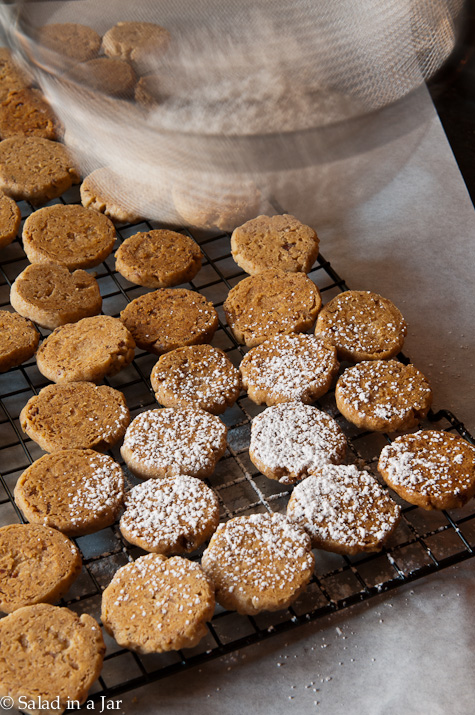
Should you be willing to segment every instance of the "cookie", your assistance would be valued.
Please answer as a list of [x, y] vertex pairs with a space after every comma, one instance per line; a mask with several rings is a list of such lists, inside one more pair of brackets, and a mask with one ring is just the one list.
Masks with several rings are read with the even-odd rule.
[[294, 402], [289, 402], [270, 407], [255, 418], [252, 423], [249, 456], [254, 465], [267, 477], [285, 484], [291, 484], [306, 477], [322, 464], [331, 463], [339, 464], [343, 461], [347, 447], [346, 439], [339, 426], [331, 416], [312, 406]]
[[127, 430], [121, 450], [121, 454], [129, 469], [137, 476], [144, 479], [151, 478], [160, 478], [182, 474], [203, 478], [210, 476], [219, 460], [224, 454], [226, 447], [227, 428], [219, 418], [198, 408], [164, 408], [143, 412], [134, 418]]
[[0, 104], [0, 135], [2, 139], [19, 136], [34, 136], [54, 140], [58, 139], [61, 133], [60, 124], [53, 111], [42, 95], [37, 89], [26, 89], [12, 90]]
[[59, 196], [74, 184], [80, 182], [80, 176], [67, 150], [63, 145], [41, 137], [11, 137], [0, 142], [0, 189], [7, 195], [16, 200], [26, 200], [35, 205], [47, 202]]
[[2, 101], [8, 96], [9, 92], [16, 90], [21, 90], [30, 86], [32, 81], [23, 73], [14, 60], [9, 49], [5, 47], [0, 47], [0, 101]]
[[178, 348], [161, 356], [152, 370], [150, 378], [158, 402], [166, 407], [198, 407], [214, 414], [221, 414], [228, 407], [234, 404], [240, 394], [240, 374], [223, 351], [208, 344]]
[[83, 270], [77, 270], [72, 273], [64, 266], [51, 263], [40, 263], [28, 265], [11, 286], [10, 299], [11, 304], [19, 314], [33, 321], [41, 326], [52, 330], [57, 327], [100, 313], [102, 305], [102, 300], [98, 284], [94, 277]]
[[168, 559], [161, 554], [148, 554], [120, 568], [103, 593], [101, 619], [106, 630], [115, 638], [119, 645], [144, 654], [194, 647], [207, 633], [206, 622], [212, 618], [215, 603], [212, 585], [197, 563], [177, 556]]
[[202, 568], [215, 585], [216, 599], [224, 608], [237, 611], [242, 614], [255, 615], [264, 610], [273, 611], [288, 607], [306, 587], [313, 573], [314, 561], [309, 538], [301, 528], [291, 523], [283, 515], [267, 513], [236, 517], [218, 527], [202, 557]]
[[412, 365], [406, 365], [396, 360], [376, 360], [362, 362], [344, 371], [337, 382], [335, 390], [336, 406], [343, 416], [357, 427], [380, 432], [402, 431], [414, 428], [427, 414], [432, 401], [432, 391], [423, 374]]
[[124, 499], [124, 476], [121, 468], [112, 458], [89, 449], [64, 449], [66, 450], [43, 456], [24, 471], [17, 482], [14, 492], [15, 501], [25, 517], [32, 523], [46, 525], [72, 537], [93, 533], [113, 524], [117, 517]]
[[126, 98], [132, 95], [137, 81], [136, 73], [129, 63], [119, 59], [113, 59], [106, 57], [99, 57], [81, 63], [75, 66], [69, 74], [70, 79], [84, 85], [88, 88], [118, 98]]
[[310, 536], [313, 547], [342, 554], [379, 551], [395, 529], [400, 517], [400, 509], [373, 477], [365, 471], [360, 471], [353, 465], [327, 465], [322, 466], [294, 489], [287, 508], [287, 515], [290, 520], [300, 525]]
[[132, 335], [138, 347], [149, 352], [159, 355], [180, 347], [206, 343], [211, 341], [219, 325], [218, 316], [212, 304], [203, 296], [197, 292], [185, 289], [160, 289], [136, 298], [121, 312], [120, 318]]
[[75, 62], [84, 62], [97, 56], [101, 46], [101, 36], [92, 28], [82, 24], [69, 22], [67, 23], [52, 23], [39, 28], [37, 37], [39, 44]]
[[231, 249], [233, 257], [238, 266], [251, 275], [257, 274], [269, 269], [277, 269], [289, 272], [299, 272], [308, 273], [312, 267], [319, 253], [319, 240], [315, 231], [290, 214], [270, 216], [261, 215], [248, 221], [233, 231], [231, 238]]
[[[88, 614], [78, 615], [69, 609], [46, 604], [36, 604], [18, 609], [0, 621], [0, 696], [7, 696], [5, 702], [12, 702], [21, 710], [32, 713], [44, 712], [61, 714], [73, 701], [84, 702], [90, 688], [101, 672], [105, 648], [101, 630], [98, 623]], [[45, 710], [45, 703], [54, 704], [52, 708]]]
[[116, 239], [116, 233], [113, 224], [106, 216], [78, 205], [55, 204], [35, 211], [25, 221], [22, 234], [24, 250], [31, 263], [55, 263], [66, 266], [70, 270], [97, 266], [111, 253]]
[[319, 314], [315, 330], [316, 335], [325, 339], [337, 347], [339, 359], [355, 362], [380, 359], [388, 359], [394, 357], [402, 348], [407, 331], [406, 323], [401, 313], [391, 301], [375, 293], [368, 291], [345, 291], [334, 298], [324, 306]]
[[202, 255], [199, 247], [194, 240], [187, 236], [176, 232], [164, 229], [156, 229], [146, 232], [140, 232], [126, 239], [120, 246], [115, 255], [116, 261], [116, 270], [130, 282], [149, 288], [161, 288], [173, 286], [192, 280], [201, 268]]
[[283, 402], [298, 401], [308, 404], [313, 402], [328, 391], [339, 368], [335, 348], [327, 341], [304, 334], [291, 334], [276, 336], [251, 349], [244, 357], [240, 366], [243, 387], [248, 393], [249, 398], [257, 404], [275, 405]]
[[303, 273], [289, 273], [279, 270], [268, 270], [240, 281], [229, 293], [224, 305], [226, 319], [237, 341], [251, 347], [256, 346], [275, 335], [302, 332], [313, 326], [321, 306], [321, 300], [319, 290], [311, 280]]
[[136, 102], [146, 109], [154, 108], [162, 99], [163, 95], [163, 80], [162, 76], [154, 74], [149, 74], [142, 77], [140, 77], [135, 88], [135, 92], [134, 94]]
[[199, 479], [184, 474], [157, 480], [149, 480], [134, 487], [126, 496], [125, 511], [120, 521], [120, 531], [127, 541], [147, 551], [169, 555], [192, 552], [207, 540], [216, 529], [219, 522], [219, 503], [216, 494]]
[[101, 315], [82, 319], [77, 322], [58, 327], [45, 339], [37, 352], [36, 358], [39, 371], [52, 382], [61, 383], [82, 381], [99, 382], [106, 376], [113, 376], [132, 362], [135, 352], [135, 343], [130, 333], [118, 319], [110, 316]]
[[378, 469], [386, 482], [404, 500], [428, 510], [435, 509], [452, 509], [461, 507], [475, 495], [475, 448], [462, 438], [454, 434], [436, 430], [422, 430], [412, 434], [399, 436], [391, 444], [384, 447], [379, 458]]
[[8, 245], [16, 238], [21, 222], [21, 213], [19, 208], [13, 199], [0, 192], [0, 249]]
[[19, 365], [29, 359], [35, 354], [39, 341], [39, 333], [31, 322], [20, 315], [10, 312], [4, 310], [0, 310], [0, 372], [5, 372], [15, 366]]
[[104, 214], [116, 223], [137, 223], [142, 219], [134, 207], [134, 202], [128, 199], [129, 192], [126, 181], [108, 168], [102, 168], [94, 171], [85, 178], [80, 187], [81, 202], [84, 207], [93, 209]]
[[98, 386], [88, 382], [77, 382], [60, 385], [49, 385], [42, 389], [39, 394], [30, 398], [20, 414], [20, 424], [24, 432], [45, 451], [51, 452], [75, 448], [105, 451], [121, 440], [130, 421], [130, 416], [123, 393], [107, 386]]
[[64, 595], [81, 571], [82, 561], [77, 547], [65, 536], [54, 529], [34, 524], [16, 524], [0, 527], [0, 572], [2, 576], [0, 595], [0, 612], [9, 613], [21, 607], [43, 602], [54, 603]]
[[123, 21], [118, 23], [106, 32], [103, 37], [102, 44], [103, 51], [107, 56], [130, 61], [143, 73], [148, 68], [153, 65], [154, 60], [158, 58], [168, 49], [171, 38], [169, 31], [157, 24], [146, 22]]

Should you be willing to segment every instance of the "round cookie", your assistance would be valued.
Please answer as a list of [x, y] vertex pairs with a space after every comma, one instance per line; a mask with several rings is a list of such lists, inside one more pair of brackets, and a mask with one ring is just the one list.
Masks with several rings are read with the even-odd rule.
[[312, 327], [314, 323], [321, 306], [321, 300], [319, 290], [311, 280], [303, 273], [289, 273], [279, 270], [268, 270], [256, 275], [244, 279], [231, 289], [223, 306], [228, 324], [238, 342], [243, 343], [250, 347], [256, 346], [275, 335], [302, 332]]
[[142, 218], [134, 209], [133, 202], [128, 199], [129, 189], [124, 179], [107, 168], [102, 168], [94, 171], [85, 178], [80, 187], [81, 202], [84, 207], [93, 209], [104, 214], [116, 223], [138, 223]]
[[0, 372], [5, 372], [15, 366], [19, 365], [29, 359], [35, 354], [39, 341], [39, 333], [31, 322], [20, 315], [4, 310], [0, 310]]
[[347, 444], [345, 437], [335, 420], [329, 415], [315, 407], [295, 402], [289, 402], [270, 407], [252, 420], [249, 454], [251, 461], [268, 478], [275, 479], [285, 484], [290, 484], [305, 478], [322, 464], [333, 463], [338, 464], [342, 462], [346, 454]]
[[396, 360], [375, 360], [362, 362], [353, 367], [346, 369], [337, 381], [335, 395], [337, 408], [346, 419], [360, 428], [382, 432], [410, 430], [426, 417], [432, 401], [431, 389], [423, 374], [411, 364], [406, 365]]
[[15, 62], [9, 49], [5, 47], [0, 47], [0, 101], [6, 98], [11, 91], [24, 89], [31, 85], [31, 81], [19, 68]]
[[69, 22], [65, 23], [51, 23], [40, 28], [38, 32], [38, 42], [43, 46], [67, 58], [76, 62], [84, 62], [97, 56], [101, 46], [101, 37], [93, 28], [78, 23]]
[[0, 135], [2, 139], [18, 136], [34, 136], [54, 140], [59, 139], [60, 129], [60, 123], [40, 91], [33, 89], [12, 90], [0, 104]]
[[115, 228], [107, 217], [99, 213], [74, 204], [67, 205], [56, 204], [36, 210], [25, 221], [22, 234], [24, 250], [31, 263], [55, 263], [66, 266], [70, 270], [93, 267], [101, 263], [112, 251], [116, 238]]
[[21, 222], [21, 213], [19, 208], [13, 199], [0, 192], [0, 249], [8, 245], [16, 238]]
[[82, 319], [77, 322], [58, 327], [43, 342], [36, 354], [38, 370], [52, 382], [61, 383], [82, 381], [99, 382], [106, 376], [113, 376], [132, 362], [135, 352], [135, 343], [131, 335], [119, 319], [109, 316], [101, 315]]
[[406, 323], [401, 313], [391, 301], [375, 293], [368, 291], [345, 291], [331, 300], [319, 313], [315, 330], [316, 335], [325, 339], [336, 347], [340, 359], [355, 362], [380, 359], [388, 359], [394, 357], [402, 348], [407, 331]]
[[269, 269], [277, 269], [289, 272], [299, 272], [308, 273], [316, 260], [319, 250], [319, 240], [315, 231], [290, 214], [270, 216], [261, 215], [248, 221], [233, 231], [231, 238], [231, 249], [233, 257], [238, 266], [251, 275], [257, 274]]
[[67, 150], [62, 144], [40, 137], [11, 137], [0, 142], [0, 189], [7, 195], [16, 200], [26, 200], [35, 205], [41, 204], [58, 197], [74, 184], [80, 182], [80, 176]]
[[102, 300], [98, 284], [94, 277], [83, 270], [77, 270], [72, 273], [64, 266], [51, 263], [29, 264], [11, 286], [10, 299], [11, 304], [19, 314], [33, 321], [41, 326], [52, 330], [57, 327], [100, 313], [102, 305]]
[[142, 77], [140, 77], [135, 88], [135, 92], [134, 94], [136, 102], [146, 109], [152, 108], [160, 102], [163, 94], [163, 80], [162, 76], [154, 74], [149, 74]]
[[213, 615], [215, 602], [213, 588], [198, 563], [176, 556], [168, 559], [161, 554], [148, 554], [120, 568], [103, 594], [101, 618], [107, 632], [115, 638], [119, 645], [144, 654], [194, 647], [207, 633], [206, 623]]
[[137, 77], [135, 72], [129, 63], [119, 59], [113, 59], [106, 57], [98, 57], [100, 58], [91, 59], [76, 65], [69, 75], [71, 79], [87, 86], [87, 88], [115, 97], [122, 98], [128, 97], [132, 94], [137, 81]]
[[[29, 712], [61, 713], [74, 701], [84, 702], [90, 688], [101, 672], [105, 648], [101, 630], [98, 623], [88, 614], [78, 615], [69, 609], [46, 604], [35, 604], [17, 610], [0, 621], [0, 696], [9, 696], [19, 709], [23, 709], [21, 703], [35, 703], [35, 707], [28, 707]], [[44, 703], [55, 703], [55, 707], [46, 711]]]
[[171, 37], [169, 31], [159, 25], [150, 22], [122, 21], [111, 28], [104, 34], [102, 42], [103, 51], [107, 56], [130, 61], [137, 65], [142, 72], [152, 65], [154, 60], [162, 55], [169, 46]]
[[339, 368], [335, 347], [326, 341], [304, 334], [277, 335], [251, 349], [244, 357], [240, 365], [243, 388], [247, 390], [249, 398], [257, 404], [265, 404], [269, 406], [290, 401], [300, 401], [307, 404], [311, 403], [328, 391]]
[[240, 394], [240, 374], [223, 351], [208, 344], [178, 348], [161, 356], [152, 370], [150, 378], [158, 402], [166, 407], [181, 407], [194, 406], [215, 414], [221, 414], [228, 407], [234, 404]]
[[201, 478], [209, 477], [215, 469], [216, 464], [225, 452], [227, 429], [219, 418], [198, 408], [186, 408], [180, 409], [164, 408], [142, 412], [132, 421], [126, 432], [121, 450], [121, 454], [129, 469], [137, 476], [144, 479], [151, 478], [159, 478], [184, 474]]
[[219, 323], [217, 314], [212, 304], [203, 296], [197, 292], [185, 289], [161, 289], [135, 298], [120, 314], [120, 318], [132, 335], [138, 347], [155, 354], [160, 355], [179, 347], [206, 343], [212, 340]]
[[24, 432], [45, 451], [51, 452], [75, 448], [105, 451], [121, 440], [130, 421], [130, 415], [123, 393], [107, 386], [98, 386], [88, 382], [77, 382], [60, 385], [49, 385], [42, 389], [39, 394], [30, 399], [20, 413], [20, 424]]
[[283, 515], [266, 513], [247, 516], [239, 516], [218, 527], [202, 557], [202, 568], [216, 586], [216, 599], [224, 608], [237, 611], [242, 614], [255, 615], [264, 610], [273, 611], [288, 607], [306, 587], [313, 573], [314, 561], [309, 538], [301, 528], [291, 523]]
[[157, 480], [149, 480], [134, 487], [126, 496], [125, 511], [120, 521], [120, 531], [127, 541], [147, 551], [168, 555], [192, 552], [208, 539], [216, 529], [219, 522], [219, 503], [216, 494], [201, 480], [184, 474]]
[[68, 590], [81, 571], [82, 561], [77, 547], [65, 536], [54, 529], [42, 525], [18, 523], [0, 527], [0, 571], [2, 578], [0, 593], [0, 612], [9, 613], [19, 608], [41, 602], [53, 603], [59, 600]]
[[124, 499], [124, 476], [121, 468], [112, 458], [89, 449], [67, 449], [41, 457], [25, 470], [17, 482], [14, 492], [15, 502], [30, 523], [46, 525], [72, 537], [93, 533], [113, 524], [117, 517]]
[[287, 508], [287, 518], [303, 527], [311, 538], [313, 547], [342, 554], [355, 554], [362, 551], [366, 552], [379, 551], [395, 529], [400, 517], [400, 509], [387, 493], [371, 475], [364, 471], [360, 471], [353, 465], [322, 465], [315, 474], [311, 475], [294, 489]]
[[378, 469], [386, 482], [397, 494], [407, 501], [428, 510], [433, 509], [452, 509], [461, 507], [475, 495], [475, 448], [462, 438], [453, 434], [436, 430], [422, 430], [412, 434], [398, 436], [391, 444], [384, 447], [379, 458]]

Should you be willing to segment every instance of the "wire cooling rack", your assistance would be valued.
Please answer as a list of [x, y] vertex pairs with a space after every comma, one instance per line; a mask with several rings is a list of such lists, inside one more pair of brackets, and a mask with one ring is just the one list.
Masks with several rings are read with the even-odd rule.
[[[475, 498], [463, 508], [449, 511], [426, 511], [407, 504], [392, 492], [392, 496], [401, 506], [403, 515], [398, 528], [382, 553], [346, 557], [321, 551], [317, 551], [315, 573], [308, 588], [290, 608], [276, 613], [264, 613], [254, 617], [242, 616], [217, 607], [206, 637], [193, 649], [143, 656], [123, 649], [104, 632], [107, 652], [101, 676], [91, 691], [89, 698], [112, 697], [266, 638], [401, 585], [473, 556], [475, 545]], [[228, 427], [228, 449], [208, 482], [218, 494], [222, 521], [236, 515], [270, 511], [285, 512], [291, 489], [260, 474], [250, 461], [248, 453], [251, 419], [262, 410], [244, 395], [221, 417]], [[0, 376], [0, 525], [24, 521], [12, 498], [15, 483], [25, 468], [44, 453], [24, 435], [19, 425], [19, 414], [25, 403], [47, 383], [32, 360]], [[117, 525], [75, 540], [82, 553], [84, 566], [80, 576], [61, 603], [79, 613], [86, 612], [99, 619], [101, 594], [118, 568], [145, 552], [124, 542]], [[203, 253], [203, 267], [194, 280], [182, 287], [196, 289], [214, 303], [220, 317], [220, 326], [213, 341], [237, 366], [246, 350], [235, 342], [225, 323], [222, 306], [229, 290], [245, 275], [231, 259], [229, 234], [184, 231], [199, 243]], [[158, 357], [139, 351], [130, 366], [106, 383], [124, 392], [132, 416], [157, 406], [148, 377]], [[315, 403], [338, 420], [349, 441], [349, 460], [367, 468], [378, 478], [376, 464], [382, 447], [391, 441], [391, 436], [360, 430], [346, 422], [336, 409], [334, 396], [332, 391]], [[114, 259], [112, 255], [94, 271], [103, 297], [103, 313], [115, 316], [133, 299], [147, 291], [130, 283], [114, 270]], [[0, 307], [9, 309], [9, 286], [28, 263], [20, 239], [0, 251]], [[325, 303], [348, 287], [321, 255], [310, 277], [319, 288]], [[473, 438], [450, 412], [443, 410], [429, 415], [428, 422], [440, 429], [457, 432], [473, 444]], [[143, 222], [118, 228], [118, 243], [134, 233], [160, 227], [157, 223]], [[78, 188], [74, 188], [53, 203], [77, 203], [79, 199]], [[21, 202], [22, 219], [34, 210], [25, 202]], [[118, 447], [109, 453], [123, 466]], [[130, 485], [137, 481], [125, 470]], [[191, 557], [200, 558], [203, 548]], [[50, 331], [40, 329], [43, 337]]]

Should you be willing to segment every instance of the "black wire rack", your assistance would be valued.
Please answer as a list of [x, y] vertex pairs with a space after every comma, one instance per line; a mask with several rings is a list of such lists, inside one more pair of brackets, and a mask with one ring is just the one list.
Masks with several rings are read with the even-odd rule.
[[[317, 551], [315, 573], [307, 589], [290, 608], [274, 613], [263, 613], [253, 617], [239, 615], [217, 607], [205, 638], [193, 649], [143, 656], [124, 649], [104, 632], [107, 652], [101, 676], [92, 689], [89, 698], [112, 697], [267, 638], [402, 585], [473, 556], [475, 545], [475, 500], [471, 500], [465, 507], [449, 511], [428, 511], [409, 505], [391, 493], [402, 508], [402, 520], [383, 552], [348, 557]], [[222, 521], [237, 515], [269, 511], [285, 512], [291, 489], [260, 474], [251, 463], [248, 453], [251, 419], [263, 410], [242, 393], [236, 404], [221, 417], [229, 429], [227, 451], [207, 483], [218, 493]], [[28, 400], [47, 383], [32, 360], [0, 376], [0, 526], [24, 520], [13, 499], [13, 489], [18, 478], [29, 465], [43, 454], [37, 445], [24, 435], [19, 424], [19, 413]], [[79, 613], [86, 612], [99, 619], [101, 594], [117, 569], [145, 552], [125, 543], [116, 524], [97, 533], [75, 539], [83, 557], [83, 571], [61, 603]], [[233, 261], [230, 250], [230, 235], [182, 230], [200, 244], [203, 254], [203, 267], [193, 281], [183, 286], [200, 292], [214, 303], [220, 318], [220, 326], [212, 343], [226, 352], [237, 366], [246, 350], [236, 343], [224, 320], [222, 305], [229, 290], [245, 275]], [[158, 357], [139, 351], [130, 366], [106, 382], [124, 393], [132, 415], [157, 406], [148, 376]], [[332, 391], [316, 402], [317, 406], [334, 416], [349, 440], [349, 460], [367, 468], [378, 478], [376, 465], [382, 447], [392, 440], [390, 435], [362, 431], [351, 425], [338, 413]], [[114, 270], [115, 261], [112, 255], [94, 271], [103, 297], [103, 313], [115, 316], [133, 299], [147, 291], [128, 282]], [[16, 240], [0, 252], [0, 307], [10, 309], [9, 296], [11, 284], [28, 263], [20, 239]], [[325, 302], [348, 287], [322, 255], [309, 275], [318, 287]], [[474, 445], [474, 440], [461, 423], [448, 411], [442, 410], [428, 415], [428, 424], [459, 434]], [[134, 233], [160, 227], [157, 223], [145, 221], [138, 224], [118, 227], [118, 243]], [[53, 203], [75, 203], [79, 201], [78, 188], [74, 188]], [[34, 210], [27, 202], [21, 202], [22, 219]], [[109, 453], [123, 465], [118, 448]], [[130, 486], [137, 482], [124, 467]], [[50, 331], [38, 328], [43, 338]], [[190, 557], [199, 559], [202, 549]]]

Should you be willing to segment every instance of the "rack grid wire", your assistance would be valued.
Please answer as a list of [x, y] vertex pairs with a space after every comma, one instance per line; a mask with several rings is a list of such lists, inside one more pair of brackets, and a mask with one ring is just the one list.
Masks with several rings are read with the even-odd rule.
[[[217, 606], [206, 637], [194, 648], [162, 654], [140, 655], [122, 648], [104, 632], [107, 650], [102, 673], [89, 694], [89, 700], [115, 696], [254, 643], [397, 587], [473, 556], [475, 545], [475, 498], [462, 508], [448, 511], [428, 511], [409, 505], [389, 490], [402, 509], [402, 518], [398, 528], [382, 552], [347, 557], [322, 551], [317, 551], [315, 573], [307, 589], [290, 608], [274, 613], [263, 613], [253, 617], [239, 615]], [[248, 451], [251, 419], [264, 410], [243, 394], [222, 417], [228, 428], [228, 448], [207, 483], [218, 493], [222, 521], [237, 515], [271, 511], [284, 513], [292, 489], [260, 474], [249, 459]], [[24, 520], [13, 499], [13, 490], [20, 473], [43, 454], [38, 446], [24, 435], [19, 424], [19, 413], [28, 400], [49, 382], [39, 373], [34, 359], [0, 375], [0, 526]], [[79, 613], [86, 612], [99, 619], [101, 594], [117, 569], [145, 552], [126, 543], [116, 524], [94, 534], [74, 539], [83, 556], [83, 568], [80, 576], [60, 603]], [[224, 350], [237, 366], [246, 350], [236, 342], [226, 325], [222, 306], [229, 290], [246, 275], [232, 260], [229, 233], [180, 230], [198, 241], [203, 253], [203, 266], [193, 281], [182, 286], [200, 292], [215, 304], [220, 320], [220, 325], [212, 344]], [[138, 350], [131, 366], [104, 382], [124, 393], [132, 416], [158, 406], [148, 378], [157, 356]], [[381, 482], [376, 467], [380, 450], [393, 439], [391, 435], [368, 432], [350, 425], [336, 410], [334, 395], [332, 390], [315, 404], [336, 418], [349, 441], [349, 461], [365, 467]], [[94, 271], [100, 287], [104, 314], [117, 316], [127, 303], [148, 290], [130, 283], [115, 271], [113, 253]], [[19, 237], [2, 251], [0, 267], [0, 308], [10, 310], [9, 295], [11, 284], [28, 263]], [[318, 287], [325, 302], [349, 287], [321, 255], [309, 276]], [[474, 439], [455, 416], [445, 409], [435, 413], [430, 412], [425, 425], [457, 433], [474, 445]], [[124, 239], [138, 232], [160, 227], [159, 223], [144, 221], [138, 224], [118, 226], [116, 248]], [[50, 204], [79, 202], [78, 188], [74, 188]], [[138, 482], [125, 467], [118, 447], [108, 452], [123, 466], [129, 486]], [[19, 202], [23, 220], [35, 209], [26, 202]], [[190, 557], [200, 559], [204, 546]], [[42, 338], [50, 331], [38, 328]], [[409, 362], [402, 353], [398, 359]]]

